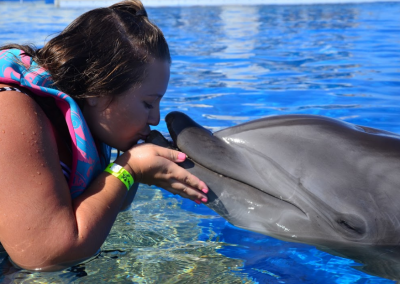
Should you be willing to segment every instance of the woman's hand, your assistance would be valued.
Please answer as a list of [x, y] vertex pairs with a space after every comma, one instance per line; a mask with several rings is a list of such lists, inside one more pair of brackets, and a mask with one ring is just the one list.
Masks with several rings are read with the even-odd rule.
[[[203, 202], [207, 202], [207, 196], [205, 195], [208, 191], [206, 184], [190, 173], [186, 170], [178, 166], [176, 163], [182, 162], [186, 159], [186, 155], [184, 153], [177, 151], [146, 143], [135, 146], [123, 154], [120, 158], [129, 160], [126, 161], [133, 171], [135, 182], [143, 183], [160, 187], [186, 198], [193, 200], [197, 203]], [[127, 157], [122, 156], [127, 155]]]

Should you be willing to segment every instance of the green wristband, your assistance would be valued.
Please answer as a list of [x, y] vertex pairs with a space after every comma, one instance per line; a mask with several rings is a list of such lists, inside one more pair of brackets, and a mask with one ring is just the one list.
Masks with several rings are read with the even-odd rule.
[[122, 182], [124, 183], [127, 188], [128, 191], [134, 183], [134, 180], [131, 174], [121, 166], [117, 164], [113, 163], [110, 163], [106, 168], [104, 171], [109, 173], [116, 177]]

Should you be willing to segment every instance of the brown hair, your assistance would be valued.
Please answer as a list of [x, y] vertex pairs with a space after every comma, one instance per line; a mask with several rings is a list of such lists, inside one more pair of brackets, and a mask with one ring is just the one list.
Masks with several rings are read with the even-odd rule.
[[76, 19], [58, 35], [52, 39], [41, 49], [37, 49], [32, 46], [12, 44], [1, 47], [0, 50], [4, 49], [15, 48], [21, 49], [36, 62], [48, 70], [54, 82], [54, 86], [77, 100], [95, 96], [115, 96], [142, 82], [146, 75], [146, 65], [153, 60], [165, 60], [171, 62], [168, 45], [160, 29], [149, 20], [143, 4], [138, 0], [130, 0], [118, 3], [106, 8], [98, 8], [85, 13]]

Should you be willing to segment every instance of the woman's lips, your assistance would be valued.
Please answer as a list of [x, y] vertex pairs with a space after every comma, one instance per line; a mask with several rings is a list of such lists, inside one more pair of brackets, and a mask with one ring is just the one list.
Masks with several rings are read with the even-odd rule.
[[145, 140], [149, 134], [144, 135], [143, 134], [139, 135], [139, 136], [141, 140]]
[[137, 143], [141, 141], [141, 140], [145, 141], [149, 134], [150, 133], [146, 134], [140, 134], [139, 133], [138, 138], [136, 142]]

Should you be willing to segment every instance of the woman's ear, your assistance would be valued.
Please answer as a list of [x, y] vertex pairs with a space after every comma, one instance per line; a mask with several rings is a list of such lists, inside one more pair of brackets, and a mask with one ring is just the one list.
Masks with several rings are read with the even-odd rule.
[[99, 98], [97, 97], [88, 97], [90, 98], [86, 98], [86, 103], [90, 106], [92, 107], [97, 106], [98, 102], [99, 102]]

